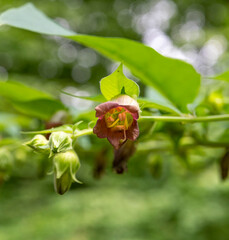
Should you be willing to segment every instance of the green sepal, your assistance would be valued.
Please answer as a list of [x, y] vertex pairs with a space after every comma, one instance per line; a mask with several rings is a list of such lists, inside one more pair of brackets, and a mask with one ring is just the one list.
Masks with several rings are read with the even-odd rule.
[[57, 153], [64, 152], [68, 150], [72, 149], [72, 140], [69, 134], [62, 131], [58, 131], [60, 132], [53, 132], [50, 137], [49, 141], [50, 151], [50, 158], [53, 154]]
[[111, 74], [100, 81], [100, 86], [101, 92], [106, 99], [109, 100], [125, 92], [125, 94], [135, 99], [139, 96], [139, 87], [137, 83], [130, 79], [129, 79], [124, 75], [123, 70], [123, 64], [120, 64], [118, 68]]

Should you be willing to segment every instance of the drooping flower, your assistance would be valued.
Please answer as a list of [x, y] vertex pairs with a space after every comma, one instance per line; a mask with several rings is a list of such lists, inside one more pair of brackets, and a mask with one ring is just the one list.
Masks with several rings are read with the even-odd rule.
[[135, 142], [128, 140], [118, 149], [115, 149], [114, 154], [114, 159], [112, 164], [112, 168], [114, 169], [117, 174], [123, 174], [126, 170], [127, 172], [127, 167], [129, 158], [135, 153], [136, 149], [136, 142]]
[[137, 101], [127, 95], [120, 95], [120, 96], [107, 102], [103, 103], [99, 105], [95, 108], [96, 112], [96, 116], [98, 119], [93, 131], [99, 138], [107, 138], [109, 142], [113, 145], [115, 149], [119, 149], [122, 144], [128, 139], [135, 141], [139, 135], [139, 130], [137, 120], [139, 117], [139, 107]]

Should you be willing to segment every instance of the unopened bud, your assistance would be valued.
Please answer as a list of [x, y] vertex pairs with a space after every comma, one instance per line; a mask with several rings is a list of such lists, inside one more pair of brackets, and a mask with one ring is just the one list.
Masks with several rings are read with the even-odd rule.
[[58, 153], [67, 151], [72, 149], [72, 141], [71, 137], [67, 133], [60, 131], [58, 132], [53, 132], [50, 137], [49, 141], [49, 145], [51, 150], [51, 153]]
[[44, 153], [49, 153], [49, 149], [48, 140], [42, 135], [36, 135], [33, 139], [26, 143], [24, 144], [28, 146], [37, 152]]
[[55, 155], [53, 160], [54, 166], [54, 181], [55, 191], [61, 195], [68, 191], [71, 186], [72, 182], [76, 182], [81, 183], [76, 179], [75, 175], [78, 170], [80, 166], [79, 158], [78, 157], [74, 150], [70, 150], [68, 151], [59, 153]]

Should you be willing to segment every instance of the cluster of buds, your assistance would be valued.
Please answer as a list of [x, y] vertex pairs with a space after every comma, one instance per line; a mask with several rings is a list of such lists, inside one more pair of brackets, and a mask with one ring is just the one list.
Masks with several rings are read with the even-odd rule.
[[54, 185], [56, 192], [62, 195], [63, 194], [68, 191], [72, 183], [76, 182], [80, 183], [75, 176], [80, 166], [79, 158], [73, 149], [72, 144], [72, 140], [71, 135], [61, 131], [53, 132], [50, 136], [49, 141], [42, 135], [37, 135], [30, 141], [26, 145], [30, 147], [35, 151], [39, 153], [48, 154], [46, 155], [53, 159], [54, 179]]

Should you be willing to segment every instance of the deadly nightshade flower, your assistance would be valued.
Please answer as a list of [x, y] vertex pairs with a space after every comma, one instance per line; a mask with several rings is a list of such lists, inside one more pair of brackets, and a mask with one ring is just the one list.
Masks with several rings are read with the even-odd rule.
[[110, 101], [103, 103], [99, 105], [95, 108], [96, 112], [96, 116], [98, 119], [93, 131], [99, 138], [107, 138], [109, 142], [113, 145], [115, 149], [119, 149], [123, 143], [125, 143], [128, 138], [133, 141], [136, 140], [139, 135], [139, 130], [137, 120], [139, 117], [139, 112], [140, 110], [137, 101], [127, 95], [120, 95], [119, 97], [115, 98]]

